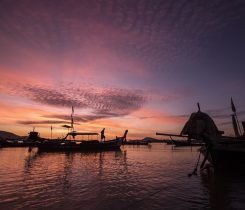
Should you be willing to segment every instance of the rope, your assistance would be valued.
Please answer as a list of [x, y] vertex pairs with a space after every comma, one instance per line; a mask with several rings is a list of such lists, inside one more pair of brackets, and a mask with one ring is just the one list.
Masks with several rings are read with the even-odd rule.
[[197, 170], [199, 163], [201, 154], [201, 150], [199, 153], [198, 160], [194, 169], [193, 172], [188, 174], [189, 178], [190, 177], [195, 174], [196, 176], [197, 174]]

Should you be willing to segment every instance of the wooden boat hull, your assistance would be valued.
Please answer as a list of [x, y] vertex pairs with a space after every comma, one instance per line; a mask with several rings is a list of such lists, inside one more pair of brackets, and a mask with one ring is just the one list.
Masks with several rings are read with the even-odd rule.
[[211, 152], [212, 162], [215, 166], [217, 169], [232, 170], [236, 169], [237, 170], [241, 170], [245, 171], [245, 151], [238, 151], [226, 150], [222, 150], [216, 149]]
[[[238, 145], [240, 144], [234, 145], [235, 144], [229, 145], [217, 145], [210, 149], [210, 153], [208, 156], [208, 160], [217, 170], [236, 171], [241, 171], [245, 172], [245, 145], [243, 142], [242, 144]], [[206, 148], [202, 148], [201, 152], [202, 152], [205, 157], [207, 151]]]
[[115, 150], [120, 150], [120, 147], [122, 143], [122, 141], [119, 137], [119, 139], [111, 140], [110, 141], [100, 142], [96, 140], [86, 141], [80, 141], [60, 140], [48, 140], [38, 144], [37, 146], [38, 146], [39, 151], [51, 151], [49, 152], [56, 151], [96, 151]]
[[37, 146], [37, 142], [32, 142], [18, 141], [14, 141], [2, 140], [0, 143], [1, 147], [35, 147]]

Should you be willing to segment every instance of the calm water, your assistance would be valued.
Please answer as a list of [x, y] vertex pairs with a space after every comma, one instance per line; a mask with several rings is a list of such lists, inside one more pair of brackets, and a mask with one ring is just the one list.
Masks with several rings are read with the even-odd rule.
[[27, 148], [5, 148], [0, 149], [0, 209], [119, 209], [245, 209], [245, 178], [241, 176], [229, 177], [231, 176], [210, 175], [204, 174], [197, 176], [188, 177], [187, 174], [192, 171], [198, 156], [197, 149], [184, 148], [172, 150], [172, 147], [162, 144], [152, 144], [152, 146], [123, 146], [120, 152], [84, 153], [38, 153], [35, 149], [29, 154]]

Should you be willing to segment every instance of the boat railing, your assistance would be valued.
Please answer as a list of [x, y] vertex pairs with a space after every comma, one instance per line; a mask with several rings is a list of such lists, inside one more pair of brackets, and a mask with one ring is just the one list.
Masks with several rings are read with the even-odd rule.
[[[73, 131], [73, 132], [66, 133], [68, 134], [65, 136], [63, 140], [68, 140], [68, 137], [72, 137], [74, 141], [75, 139], [75, 137], [78, 136], [83, 136], [81, 137], [87, 136], [87, 140], [92, 140], [92, 138], [89, 137], [94, 136], [96, 136], [97, 140], [96, 138], [97, 141], [98, 139], [99, 134], [94, 132], [77, 132]], [[83, 140], [85, 139], [81, 139], [79, 140]], [[93, 139], [94, 140], [96, 139]]]

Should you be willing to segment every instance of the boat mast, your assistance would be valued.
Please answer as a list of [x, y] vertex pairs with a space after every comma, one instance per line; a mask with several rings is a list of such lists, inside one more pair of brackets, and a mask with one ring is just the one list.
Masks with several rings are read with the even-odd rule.
[[52, 138], [52, 134], [53, 126], [51, 124], [51, 140]]
[[72, 106], [71, 120], [71, 128], [73, 132], [74, 130], [74, 121], [73, 117], [74, 113], [74, 107]]

